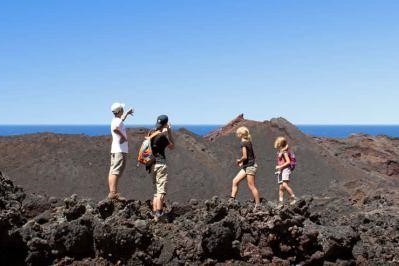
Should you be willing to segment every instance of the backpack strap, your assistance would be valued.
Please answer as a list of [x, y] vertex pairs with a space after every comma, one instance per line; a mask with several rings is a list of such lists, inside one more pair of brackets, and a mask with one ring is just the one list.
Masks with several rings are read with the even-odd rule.
[[284, 150], [286, 151], [283, 151], [281, 155], [284, 159], [285, 162], [286, 160], [284, 155], [287, 154], [288, 157], [291, 161], [290, 151], [288, 150]]
[[161, 131], [157, 130], [156, 131], [152, 133], [148, 136], [145, 138], [151, 139], [149, 140], [153, 139], [153, 138], [161, 133]]
[[[160, 130], [156, 130], [156, 131], [152, 133], [147, 137], [150, 141], [150, 144], [152, 150], [152, 139], [162, 133]], [[157, 156], [157, 154], [153, 153], [154, 156]]]

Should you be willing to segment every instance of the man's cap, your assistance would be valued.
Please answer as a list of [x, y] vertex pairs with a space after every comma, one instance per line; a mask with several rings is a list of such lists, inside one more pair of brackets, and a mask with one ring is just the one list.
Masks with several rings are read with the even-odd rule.
[[168, 116], [166, 115], [161, 115], [159, 116], [158, 116], [156, 124], [156, 128], [162, 127], [163, 126], [168, 123]]
[[117, 113], [121, 111], [125, 106], [125, 104], [117, 102], [113, 103], [111, 107], [111, 111], [114, 113]]

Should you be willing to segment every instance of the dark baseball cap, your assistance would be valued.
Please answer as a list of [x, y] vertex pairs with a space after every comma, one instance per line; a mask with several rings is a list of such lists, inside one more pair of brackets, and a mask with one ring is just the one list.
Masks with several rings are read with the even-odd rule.
[[156, 128], [162, 127], [163, 126], [167, 124], [168, 122], [168, 116], [166, 115], [162, 115], [158, 116], [156, 124]]

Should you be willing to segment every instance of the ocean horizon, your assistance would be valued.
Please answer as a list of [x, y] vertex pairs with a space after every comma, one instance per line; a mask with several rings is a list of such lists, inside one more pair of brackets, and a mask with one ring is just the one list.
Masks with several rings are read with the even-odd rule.
[[[344, 138], [354, 134], [383, 135], [395, 138], [399, 138], [399, 125], [296, 125], [298, 129], [308, 135], [319, 137]], [[110, 135], [109, 125], [0, 125], [0, 136], [10, 136], [43, 133], [48, 132], [62, 134], [84, 134], [90, 136], [95, 136]], [[176, 130], [184, 128], [198, 135], [203, 136], [221, 127], [221, 125], [174, 125], [172, 128]], [[152, 125], [127, 125], [127, 128], [152, 128]]]

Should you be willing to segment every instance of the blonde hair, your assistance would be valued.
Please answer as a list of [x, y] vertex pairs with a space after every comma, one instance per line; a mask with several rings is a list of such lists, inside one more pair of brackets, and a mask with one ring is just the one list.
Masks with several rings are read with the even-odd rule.
[[286, 150], [288, 148], [288, 144], [286, 139], [284, 138], [286, 137], [279, 136], [281, 137], [277, 137], [274, 143], [274, 148], [281, 150]]
[[251, 136], [249, 132], [248, 128], [243, 126], [244, 127], [241, 127], [236, 130], [236, 134], [237, 136], [246, 140], [251, 141]]

